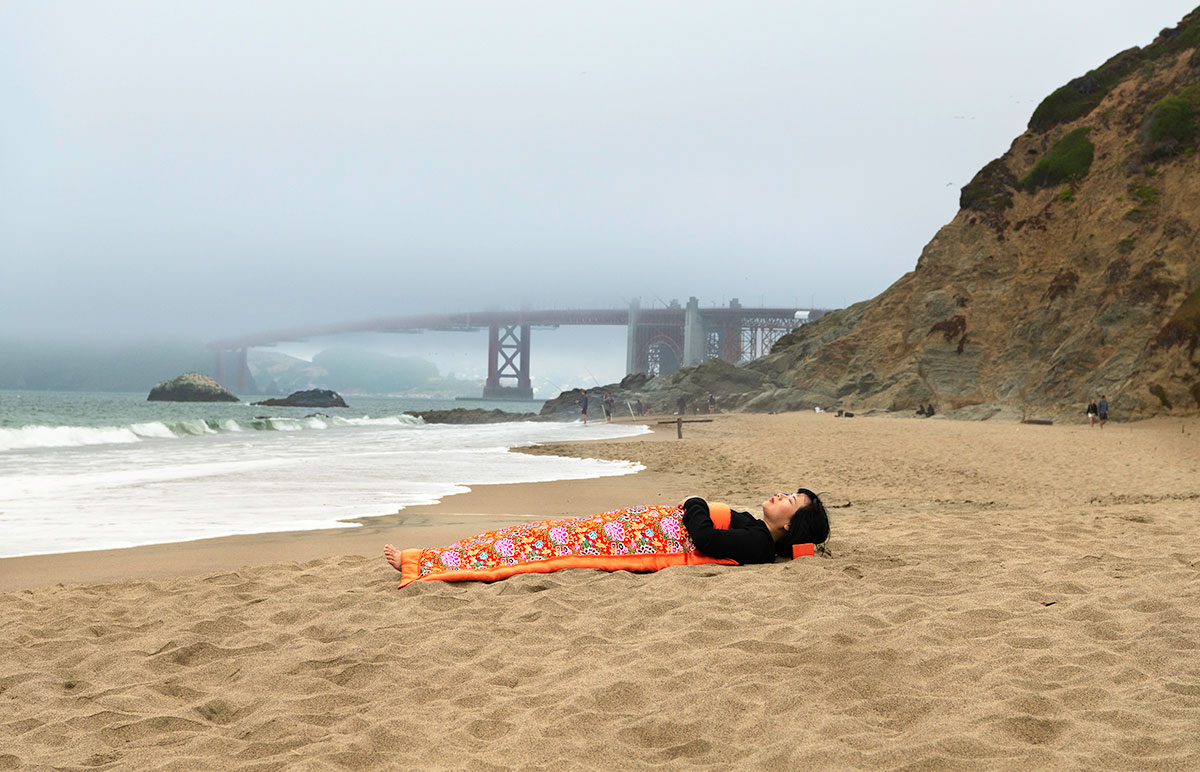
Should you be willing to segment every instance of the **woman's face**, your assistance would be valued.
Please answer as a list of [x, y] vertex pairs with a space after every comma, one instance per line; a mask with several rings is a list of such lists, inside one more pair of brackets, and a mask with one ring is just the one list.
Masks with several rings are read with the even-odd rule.
[[811, 499], [807, 494], [797, 493], [778, 493], [762, 503], [762, 508], [764, 521], [770, 526], [786, 529], [792, 517], [798, 509], [811, 503]]

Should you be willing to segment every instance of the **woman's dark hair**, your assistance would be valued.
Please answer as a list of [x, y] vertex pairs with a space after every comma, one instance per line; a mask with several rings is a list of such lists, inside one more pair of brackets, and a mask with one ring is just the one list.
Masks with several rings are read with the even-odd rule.
[[776, 551], [778, 555], [791, 558], [793, 545], [810, 543], [817, 544], [827, 541], [830, 530], [826, 510], [818, 495], [809, 489], [801, 488], [796, 493], [808, 495], [810, 503], [798, 509], [790, 519], [787, 533], [776, 542]]

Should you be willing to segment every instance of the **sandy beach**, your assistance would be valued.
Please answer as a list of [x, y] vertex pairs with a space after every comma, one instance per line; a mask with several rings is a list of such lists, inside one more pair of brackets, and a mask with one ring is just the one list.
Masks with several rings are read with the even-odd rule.
[[[586, 481], [490, 486], [343, 530], [261, 535], [121, 550], [0, 560], [0, 770], [693, 769], [718, 770], [1189, 770], [1200, 764], [1200, 419], [1159, 419], [1104, 427], [795, 414], [717, 416], [715, 420], [632, 439], [540, 447], [527, 452], [636, 460], [648, 467], [637, 475]], [[379, 555], [385, 541], [405, 547], [443, 544], [498, 525], [703, 495], [756, 513], [762, 497], [802, 485], [821, 492], [831, 510], [830, 555], [762, 566], [674, 568], [650, 575], [577, 571], [515, 577], [498, 583], [418, 583], [398, 592], [398, 575]]]

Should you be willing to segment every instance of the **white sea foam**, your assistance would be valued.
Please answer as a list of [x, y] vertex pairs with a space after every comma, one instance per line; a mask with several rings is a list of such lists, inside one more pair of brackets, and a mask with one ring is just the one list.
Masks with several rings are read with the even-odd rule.
[[[176, 438], [138, 437], [131, 428], [86, 429], [91, 445], [71, 439], [76, 445], [0, 456], [0, 557], [57, 552], [80, 545], [101, 549], [252, 533], [346, 527], [345, 519], [390, 513], [469, 489], [471, 485], [626, 475], [642, 468], [630, 463], [509, 453], [507, 448], [535, 443], [636, 435], [645, 427], [570, 423], [512, 423], [469, 426], [427, 425], [409, 417], [397, 420], [320, 418], [327, 430], [299, 429], [312, 419], [289, 419], [297, 430], [267, 431], [265, 419], [240, 419], [236, 422], [247, 431], [237, 432], [213, 421], [220, 431]], [[138, 425], [146, 435], [180, 430], [176, 423]], [[123, 444], [101, 445], [109, 435], [126, 437]], [[61, 537], [71, 533], [69, 546]]]
[[230, 418], [209, 421], [198, 418], [172, 422], [156, 421], [134, 423], [126, 426], [61, 426], [29, 425], [18, 428], [0, 427], [0, 452], [40, 448], [60, 448], [112, 444], [126, 444], [149, 440], [162, 440], [250, 431], [272, 431], [293, 432], [305, 430], [323, 430], [335, 426], [378, 427], [420, 426], [425, 424], [420, 418], [409, 415], [374, 417], [365, 416], [350, 418], [311, 415], [301, 418], [277, 416], [237, 420]]
[[167, 426], [161, 422], [157, 421], [153, 422], [133, 424], [129, 427], [133, 433], [139, 437], [152, 438], [162, 438], [169, 439], [178, 436]]
[[335, 424], [357, 426], [387, 426], [410, 425], [423, 425], [424, 421], [420, 417], [407, 414], [396, 416], [390, 416], [375, 418], [364, 416], [357, 418], [346, 418], [335, 415], [332, 419]]

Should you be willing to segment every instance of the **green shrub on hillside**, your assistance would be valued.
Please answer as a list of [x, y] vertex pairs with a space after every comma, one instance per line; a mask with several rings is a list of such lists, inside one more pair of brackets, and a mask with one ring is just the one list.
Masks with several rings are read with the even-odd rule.
[[1099, 67], [1055, 90], [1038, 105], [1029, 122], [1029, 129], [1045, 131], [1057, 125], [1077, 119], [1091, 112], [1117, 84], [1137, 70], [1147, 76], [1151, 74], [1145, 65], [1166, 56], [1189, 48], [1200, 46], [1200, 8], [1186, 15], [1174, 28], [1163, 30], [1155, 42], [1143, 49], [1135, 47], [1122, 52], [1111, 58]]
[[1097, 68], [1057, 89], [1044, 99], [1035, 110], [1029, 122], [1029, 128], [1038, 131], [1045, 131], [1055, 126], [1084, 116], [1097, 106], [1116, 84], [1123, 79], [1144, 60], [1143, 52], [1136, 47], [1119, 53]]
[[960, 208], [984, 212], [1001, 210], [1012, 207], [1012, 190], [1016, 185], [1016, 179], [999, 158], [995, 159], [983, 167], [961, 191], [960, 198]]
[[1158, 203], [1160, 192], [1158, 188], [1147, 185], [1130, 185], [1128, 189], [1131, 198], [1137, 202], [1138, 206], [1125, 213], [1124, 219], [1135, 222], [1142, 222], [1150, 218], [1154, 214], [1153, 209]]
[[1055, 143], [1050, 149], [1035, 165], [1028, 175], [1020, 181], [1020, 188], [1031, 192], [1044, 187], [1050, 187], [1064, 182], [1080, 180], [1088, 174], [1094, 155], [1094, 144], [1087, 138], [1092, 127], [1080, 127], [1067, 134]]
[[1196, 9], [1185, 16], [1176, 27], [1163, 30], [1156, 41], [1145, 49], [1144, 53], [1148, 59], [1156, 59], [1189, 48], [1200, 46], [1200, 15]]
[[1128, 190], [1130, 194], [1140, 205], [1148, 207], [1157, 205], [1160, 194], [1160, 190], [1152, 186], [1142, 185], [1131, 185]]
[[1193, 108], [1200, 108], [1200, 83], [1195, 83], [1182, 89], [1175, 95], [1185, 99], [1191, 104]]
[[1181, 94], [1166, 97], [1153, 105], [1147, 113], [1144, 136], [1143, 157], [1148, 160], [1167, 158], [1194, 148], [1196, 131], [1195, 108], [1192, 101], [1187, 97]]

